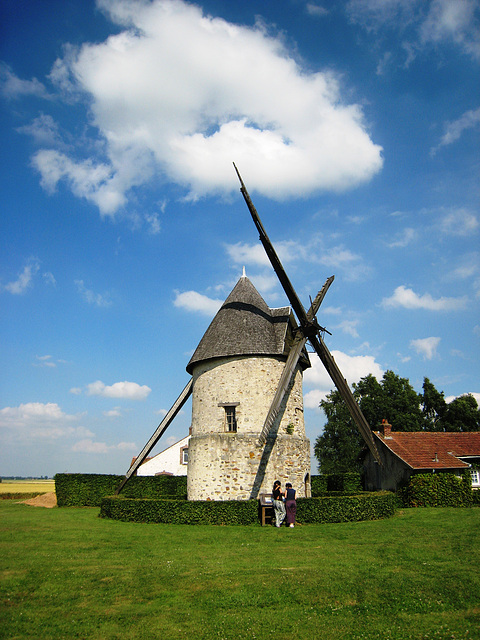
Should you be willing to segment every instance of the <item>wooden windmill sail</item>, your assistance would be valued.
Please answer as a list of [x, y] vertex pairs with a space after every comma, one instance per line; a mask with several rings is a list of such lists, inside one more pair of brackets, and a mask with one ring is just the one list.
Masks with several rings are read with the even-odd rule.
[[306, 312], [295, 291], [265, 230], [238, 170], [234, 164], [241, 186], [240, 190], [244, 198], [256, 227], [259, 233], [259, 237], [275, 272], [296, 315], [299, 323], [299, 327], [295, 343], [290, 351], [277, 391], [271, 405], [263, 427], [259, 442], [264, 443], [280, 406], [288, 385], [288, 381], [296, 367], [303, 347], [308, 340], [322, 362], [346, 404], [353, 420], [376, 461], [381, 465], [381, 460], [375, 444], [371, 430], [347, 383], [330, 352], [324, 342], [322, 335], [326, 330], [317, 323], [316, 314], [334, 277], [329, 278], [322, 289], [317, 295], [308, 312]]

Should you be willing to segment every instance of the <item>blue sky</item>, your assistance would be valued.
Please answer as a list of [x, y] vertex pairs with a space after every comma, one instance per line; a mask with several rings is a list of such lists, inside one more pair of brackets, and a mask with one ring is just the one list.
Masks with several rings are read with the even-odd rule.
[[[326, 341], [349, 383], [392, 369], [420, 391], [425, 375], [449, 398], [472, 392], [479, 401], [480, 288], [479, 225], [480, 105], [480, 3], [476, 0], [351, 0], [340, 2], [306, 2], [302, 0], [205, 2], [110, 0], [51, 0], [47, 3], [3, 0], [0, 10], [1, 191], [2, 195], [0, 280], [2, 365], [0, 397], [0, 475], [52, 475], [58, 472], [124, 473], [189, 379], [184, 368], [217, 309], [245, 270], [270, 307], [285, 305], [285, 298], [266, 259], [239, 190], [232, 163], [236, 162], [267, 230], [305, 307], [330, 275], [336, 275], [317, 319], [333, 333]], [[306, 429], [313, 444], [325, 421], [317, 404], [333, 386], [314, 355], [304, 381]], [[158, 451], [187, 434], [191, 408], [189, 403], [161, 441]]]

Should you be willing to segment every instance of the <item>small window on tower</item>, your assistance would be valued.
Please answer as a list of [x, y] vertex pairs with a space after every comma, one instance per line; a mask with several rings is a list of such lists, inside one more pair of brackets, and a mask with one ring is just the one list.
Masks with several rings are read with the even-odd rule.
[[237, 432], [236, 410], [235, 406], [230, 406], [225, 408], [226, 416], [226, 430], [229, 432]]
[[237, 431], [237, 425], [236, 408], [239, 403], [219, 403], [219, 406], [223, 407], [225, 411], [225, 432], [236, 433]]

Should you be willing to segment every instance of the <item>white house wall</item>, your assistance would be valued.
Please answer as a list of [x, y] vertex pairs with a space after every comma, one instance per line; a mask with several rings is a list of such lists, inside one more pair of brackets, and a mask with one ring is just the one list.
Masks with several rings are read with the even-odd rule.
[[165, 473], [177, 476], [187, 476], [187, 465], [181, 463], [182, 457], [182, 450], [189, 445], [190, 435], [186, 437], [158, 454], [142, 464], [137, 471], [137, 476], [153, 476]]

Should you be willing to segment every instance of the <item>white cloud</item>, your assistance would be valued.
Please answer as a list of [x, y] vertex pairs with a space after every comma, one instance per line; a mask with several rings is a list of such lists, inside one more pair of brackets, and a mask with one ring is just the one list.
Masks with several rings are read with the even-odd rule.
[[478, 272], [478, 265], [473, 261], [469, 263], [465, 262], [457, 267], [452, 273], [454, 277], [461, 279], [470, 278]]
[[87, 303], [103, 308], [111, 306], [112, 302], [108, 293], [104, 294], [100, 294], [96, 293], [91, 290], [86, 288], [83, 280], [76, 280], [75, 282], [78, 291]]
[[[433, 47], [438, 48], [454, 44], [465, 54], [474, 59], [480, 59], [480, 45], [478, 11], [478, 0], [349, 0], [346, 5], [346, 11], [351, 20], [362, 26], [368, 31], [377, 33], [379, 38], [387, 38], [392, 42], [392, 33], [396, 34], [406, 55], [403, 67], [407, 69], [416, 56]], [[379, 70], [384, 71], [385, 65], [380, 63]]]
[[[280, 260], [285, 265], [299, 261], [303, 263], [319, 264], [333, 270], [343, 270], [346, 279], [355, 280], [367, 276], [370, 271], [369, 267], [363, 263], [363, 258], [342, 245], [328, 246], [322, 236], [317, 235], [307, 243], [302, 243], [292, 240], [274, 242], [275, 249]], [[226, 250], [231, 260], [237, 265], [270, 266], [270, 262], [261, 243], [253, 245], [239, 242], [233, 245], [225, 244]]]
[[257, 290], [263, 295], [268, 295], [271, 302], [273, 303], [279, 296], [272, 294], [272, 290], [273, 290], [279, 287], [279, 283], [278, 278], [276, 274], [272, 272], [264, 272], [263, 274], [259, 274], [253, 275], [248, 277], [252, 282]]
[[322, 312], [321, 310], [322, 315], [332, 315], [336, 316], [340, 315], [344, 312], [343, 311], [341, 307], [331, 307], [333, 306], [323, 307], [322, 305]]
[[56, 403], [45, 403], [33, 402], [29, 403], [21, 404], [17, 407], [6, 407], [0, 410], [0, 414], [2, 417], [2, 424], [13, 423], [20, 426], [24, 425], [33, 420], [38, 423], [55, 422], [75, 419], [75, 416], [67, 416]]
[[401, 0], [349, 0], [345, 8], [351, 20], [359, 24], [368, 30], [380, 33], [384, 30], [396, 30], [404, 39], [407, 29], [412, 42], [405, 41], [401, 44], [407, 54], [406, 68], [411, 63], [417, 52], [422, 51], [427, 46], [440, 46], [452, 43], [461, 49], [463, 53], [475, 59], [480, 58], [480, 40], [478, 28], [478, 0]]
[[137, 447], [135, 443], [131, 442], [121, 442], [116, 445], [116, 449], [120, 450], [121, 451], [136, 451]]
[[457, 260], [457, 265], [451, 272], [448, 277], [452, 280], [465, 280], [472, 279], [472, 282], [475, 296], [477, 296], [480, 289], [480, 254], [477, 252], [473, 252], [462, 256]]
[[[304, 372], [304, 385], [306, 389], [309, 389], [304, 396], [304, 401], [305, 407], [313, 409], [318, 408], [319, 401], [325, 397], [335, 386], [325, 368], [317, 356], [313, 354], [310, 357], [312, 367]], [[332, 351], [332, 354], [344, 378], [351, 384], [370, 374], [374, 375], [377, 379], [381, 379], [384, 372], [373, 356], [350, 356], [340, 351]]]
[[125, 204], [129, 189], [145, 182], [158, 172], [189, 190], [191, 199], [208, 194], [226, 194], [238, 187], [232, 165], [234, 159], [252, 189], [276, 199], [308, 195], [321, 190], [344, 190], [370, 180], [382, 167], [381, 147], [370, 140], [360, 104], [346, 104], [342, 97], [339, 79], [331, 72], [311, 72], [301, 67], [287, 49], [282, 38], [269, 36], [263, 26], [245, 27], [203, 15], [200, 8], [179, 0], [156, 0], [148, 3], [129, 0], [102, 0], [98, 4], [123, 31], [101, 43], [84, 45], [76, 50], [70, 47], [63, 60], [56, 61], [50, 78], [71, 97], [73, 86], [89, 97], [93, 123], [105, 145], [103, 158], [74, 159], [52, 148], [39, 151], [34, 158], [34, 164], [41, 174], [44, 187], [52, 192], [60, 180], [64, 180], [76, 195], [96, 204], [103, 214], [111, 215]]
[[95, 395], [108, 398], [118, 398], [132, 400], [143, 400], [147, 398], [151, 391], [151, 388], [146, 385], [142, 386], [136, 383], [127, 381], [114, 383], [115, 384], [109, 386], [104, 384], [101, 380], [87, 385], [87, 395]]
[[346, 7], [347, 13], [352, 21], [358, 23], [368, 30], [378, 31], [381, 27], [388, 26], [394, 26], [401, 28], [406, 24], [412, 20], [418, 0], [348, 0]]
[[174, 307], [182, 308], [188, 311], [199, 312], [205, 315], [210, 316], [215, 315], [223, 303], [224, 300], [212, 299], [195, 291], [188, 291], [180, 293], [181, 292], [175, 291], [176, 296], [174, 302]]
[[412, 290], [402, 285], [397, 287], [391, 297], [383, 299], [381, 305], [386, 308], [395, 308], [402, 307], [408, 309], [421, 309], [433, 311], [456, 311], [465, 309], [468, 300], [465, 296], [458, 298], [450, 298], [442, 297], [436, 300], [429, 294], [418, 295]]
[[49, 285], [56, 286], [56, 280], [54, 276], [51, 272], [44, 272], [42, 275], [45, 284]]
[[437, 146], [432, 149], [431, 153], [434, 155], [440, 147], [452, 144], [458, 140], [464, 132], [479, 126], [480, 124], [480, 107], [479, 109], [466, 111], [460, 118], [455, 121], [446, 124], [445, 128], [445, 132]]
[[0, 91], [2, 95], [9, 99], [17, 99], [26, 96], [34, 96], [42, 98], [48, 98], [48, 94], [43, 84], [35, 78], [31, 80], [22, 80], [15, 75], [5, 63], [0, 63]]
[[80, 419], [80, 415], [68, 415], [55, 403], [48, 403], [32, 402], [21, 404], [16, 407], [6, 407], [0, 410], [0, 428], [5, 429], [3, 436], [4, 440], [26, 442], [33, 440], [55, 440], [60, 438], [93, 435], [90, 431], [81, 426], [72, 426]]
[[475, 59], [480, 59], [480, 40], [478, 28], [478, 0], [433, 0], [430, 5], [430, 10], [420, 29], [420, 35], [422, 43], [432, 43], [437, 44], [452, 42], [458, 46], [468, 55]]
[[98, 454], [108, 454], [115, 450], [124, 451], [136, 451], [137, 449], [135, 443], [121, 442], [115, 445], [108, 445], [104, 442], [98, 442], [88, 438], [86, 438], [74, 444], [71, 449], [72, 451], [77, 453]]
[[343, 276], [346, 280], [355, 281], [367, 278], [371, 272], [371, 268], [363, 262], [363, 258], [358, 254], [356, 254], [342, 245], [338, 245], [330, 248], [324, 247], [320, 249], [319, 248], [309, 247], [309, 254], [311, 262], [320, 264], [332, 270], [342, 270], [344, 274]]
[[391, 62], [391, 58], [392, 56], [391, 52], [385, 52], [383, 56], [380, 60], [377, 65], [376, 72], [377, 75], [381, 76], [385, 75], [387, 69]]
[[474, 281], [473, 285], [476, 299], [477, 298], [480, 298], [480, 278], [478, 278]]
[[83, 439], [72, 446], [71, 450], [78, 453], [101, 454], [107, 454], [109, 451], [109, 447], [105, 443], [101, 442], [95, 442], [90, 439]]
[[470, 211], [464, 208], [457, 208], [446, 212], [442, 212], [442, 216], [439, 222], [439, 226], [442, 233], [450, 236], [452, 235], [461, 237], [468, 236], [477, 232], [480, 226], [477, 216]]
[[81, 395], [82, 391], [83, 390], [79, 387], [75, 387], [70, 389], [70, 393], [74, 395]]
[[404, 248], [416, 240], [418, 236], [418, 232], [414, 229], [409, 227], [404, 229], [401, 233], [397, 234], [397, 235], [393, 241], [387, 244], [388, 247], [393, 248]]
[[151, 235], [155, 235], [159, 234], [161, 230], [161, 226], [158, 213], [152, 214], [146, 214], [145, 217], [148, 227], [148, 231]]
[[331, 389], [313, 389], [305, 393], [304, 394], [304, 407], [307, 409], [319, 409], [321, 400], [324, 400], [328, 394], [331, 390]]
[[358, 225], [362, 224], [365, 220], [365, 218], [364, 216], [354, 215], [350, 215], [348, 216], [347, 217], [348, 221], [352, 223], [353, 224]]
[[226, 251], [230, 258], [235, 264], [261, 266], [263, 267], [271, 265], [264, 248], [260, 243], [253, 245], [246, 243], [239, 242], [233, 245], [229, 244], [225, 244]]
[[321, 5], [315, 4], [317, 3], [308, 2], [306, 6], [306, 10], [308, 14], [313, 16], [316, 17], [324, 17], [324, 16], [329, 14], [329, 10], [324, 7]]
[[359, 336], [357, 329], [359, 322], [358, 320], [343, 320], [338, 326], [343, 332], [357, 339]]
[[50, 115], [46, 114], [42, 114], [34, 119], [30, 125], [26, 125], [17, 129], [18, 132], [31, 135], [37, 145], [60, 146], [63, 144], [58, 125]]
[[437, 350], [439, 343], [440, 345], [441, 338], [437, 337], [429, 337], [427, 338], [411, 340], [410, 347], [415, 350], [417, 354], [422, 355], [425, 360], [430, 360], [437, 355]]
[[[111, 166], [92, 159], [81, 161], [72, 160], [65, 153], [52, 149], [44, 149], [39, 151], [33, 156], [32, 161], [34, 168], [38, 170], [41, 175], [41, 183], [48, 193], [53, 193], [57, 187], [58, 183], [63, 179], [74, 194], [95, 204], [103, 215], [113, 215], [116, 210], [125, 203], [124, 186], [120, 183], [118, 174], [114, 176], [114, 171]], [[133, 186], [133, 182], [128, 186]]]
[[14, 281], [8, 283], [1, 288], [15, 295], [20, 295], [24, 293], [32, 286], [32, 282], [40, 267], [39, 261], [34, 258], [27, 262], [23, 270]]
[[466, 393], [459, 395], [461, 396], [447, 396], [446, 395], [445, 400], [448, 404], [458, 397], [461, 397], [465, 395], [472, 395], [475, 399], [480, 408], [480, 393], [472, 392], [468, 392], [470, 393]]
[[118, 407], [116, 407], [112, 409], [107, 411], [104, 411], [103, 414], [105, 417], [114, 418], [121, 417], [122, 415], [121, 409]]
[[44, 356], [36, 356], [36, 361], [33, 366], [36, 366], [54, 368], [57, 366], [55, 362], [52, 361], [52, 356], [50, 355], [46, 355]]

